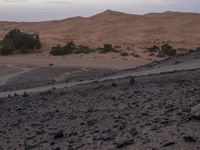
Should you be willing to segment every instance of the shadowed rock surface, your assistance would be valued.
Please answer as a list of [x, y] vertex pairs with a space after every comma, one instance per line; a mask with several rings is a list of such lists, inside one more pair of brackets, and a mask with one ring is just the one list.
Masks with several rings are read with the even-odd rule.
[[71, 150], [75, 149], [86, 150], [92, 149], [107, 150], [121, 149], [126, 150], [158, 150], [162, 149], [179, 150], [200, 150], [200, 121], [194, 117], [191, 111], [196, 105], [200, 104], [200, 69], [192, 70], [168, 73], [164, 73], [156, 75], [135, 77], [133, 83], [131, 78], [127, 78], [83, 85], [64, 89], [53, 89], [49, 91], [33, 94], [29, 94], [25, 96], [17, 96], [0, 99], [0, 117], [1, 121], [0, 128], [0, 143], [1, 149], [9, 149], [44, 150], [49, 149], [55, 150], [64, 149]]

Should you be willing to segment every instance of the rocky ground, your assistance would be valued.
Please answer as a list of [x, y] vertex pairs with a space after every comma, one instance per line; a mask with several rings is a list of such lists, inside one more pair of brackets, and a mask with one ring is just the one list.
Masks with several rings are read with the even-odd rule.
[[0, 99], [0, 117], [1, 121], [0, 128], [0, 149], [4, 150], [27, 150], [31, 149], [36, 150], [74, 150], [72, 149], [88, 150], [93, 149], [98, 150], [113, 150], [117, 149], [130, 150], [159, 150], [163, 149], [178, 150], [200, 150], [200, 132], [199, 128], [200, 124], [200, 97], [200, 69], [195, 69], [186, 71], [175, 71], [171, 73], [163, 73], [155, 75], [145, 76], [141, 76], [134, 78], [127, 78], [83, 85], [73, 87], [64, 89], [53, 89], [49, 91], [28, 95], [9, 97]]
[[[20, 67], [16, 68], [12, 67], [4, 67], [0, 67], [0, 93], [1, 92], [17, 90], [26, 89], [44, 86], [57, 84], [70, 82], [86, 80], [87, 79], [91, 79], [91, 80], [96, 78], [101, 77], [113, 72], [115, 70], [107, 69], [97, 69], [85, 68], [65, 67], [56, 67], [52, 66], [46, 67], [26, 67], [20, 70]], [[29, 71], [24, 72], [23, 69]], [[1, 83], [2, 81], [3, 83], [2, 85]], [[8, 77], [6, 78], [3, 77]]]

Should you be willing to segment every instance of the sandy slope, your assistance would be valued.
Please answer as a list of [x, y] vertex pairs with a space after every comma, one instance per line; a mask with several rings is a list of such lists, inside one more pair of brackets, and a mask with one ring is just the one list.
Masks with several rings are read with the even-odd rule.
[[29, 23], [23, 22], [0, 22], [0, 38], [4, 38], [3, 37], [7, 31], [13, 28], [19, 28], [24, 31], [31, 32], [39, 32], [41, 36], [43, 44], [43, 50], [49, 50], [49, 48], [57, 43], [63, 43], [68, 40], [73, 39], [77, 43], [87, 45], [94, 47], [102, 46], [102, 44], [107, 43], [112, 43], [115, 45], [120, 45], [132, 47], [136, 48], [139, 47], [143, 47], [151, 45], [154, 43], [160, 44], [164, 41], [168, 41], [178, 48], [187, 47], [193, 48], [200, 46], [200, 14], [192, 13], [164, 12], [166, 13], [152, 13], [144, 15], [138, 15], [126, 14], [109, 10], [91, 17], [83, 18], [85, 17], [76, 17], [58, 21], [36, 22]]
[[[114, 53], [102, 54], [96, 53], [92, 53], [90, 54], [86, 54], [82, 55], [76, 54], [68, 55], [64, 57], [60, 56], [58, 57], [52, 56], [46, 55], [48, 54], [42, 55], [31, 54], [21, 55], [0, 56], [0, 66], [3, 65], [8, 65], [13, 66], [11, 65], [18, 66], [33, 66], [40, 67], [49, 66], [49, 64], [54, 64], [54, 66], [61, 67], [82, 67], [97, 68], [118, 69], [122, 69], [133, 68], [141, 65], [146, 64], [152, 61], [152, 57], [148, 56], [147, 52], [138, 58], [136, 58], [133, 56], [122, 57], [119, 53]], [[153, 60], [159, 60], [155, 56]]]

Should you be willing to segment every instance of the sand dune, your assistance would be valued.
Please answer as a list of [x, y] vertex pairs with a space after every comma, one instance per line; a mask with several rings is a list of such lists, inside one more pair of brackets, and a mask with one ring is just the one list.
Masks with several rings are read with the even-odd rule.
[[48, 51], [50, 47], [58, 43], [63, 43], [69, 40], [73, 40], [77, 43], [87, 45], [91, 47], [97, 47], [101, 46], [105, 43], [111, 43], [115, 45], [120, 45], [126, 47], [138, 48], [142, 48], [150, 46], [155, 43], [160, 44], [167, 41], [173, 45], [178, 48], [195, 48], [200, 46], [200, 14], [194, 13], [165, 12], [163, 13], [153, 13], [142, 15], [138, 15], [128, 14], [108, 10], [104, 12], [90, 17], [76, 17], [63, 20], [54, 21], [38, 22], [0, 22], [0, 38], [2, 38], [10, 29], [14, 28], [18, 28], [24, 31], [29, 32], [36, 32], [40, 33], [43, 45], [42, 51]]

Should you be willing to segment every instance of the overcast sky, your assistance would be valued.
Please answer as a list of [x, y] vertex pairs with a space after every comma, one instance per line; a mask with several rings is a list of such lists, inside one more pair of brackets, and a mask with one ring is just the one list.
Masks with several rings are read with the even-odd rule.
[[107, 9], [111, 9], [116, 11], [120, 11], [129, 13], [142, 14], [152, 12], [175, 11], [200, 12], [200, 0], [0, 0], [0, 20], [15, 21], [34, 21], [62, 19], [74, 16], [90, 16], [103, 11]]

